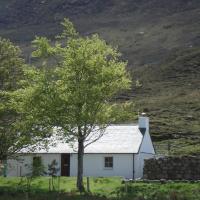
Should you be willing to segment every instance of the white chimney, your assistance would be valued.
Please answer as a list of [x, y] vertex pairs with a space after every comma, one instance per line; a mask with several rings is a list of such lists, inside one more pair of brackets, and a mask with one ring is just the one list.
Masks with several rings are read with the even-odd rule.
[[150, 132], [149, 131], [149, 118], [147, 117], [143, 114], [144, 115], [139, 117], [139, 122], [138, 120], [139, 127], [140, 129], [144, 129], [145, 127], [146, 131]]

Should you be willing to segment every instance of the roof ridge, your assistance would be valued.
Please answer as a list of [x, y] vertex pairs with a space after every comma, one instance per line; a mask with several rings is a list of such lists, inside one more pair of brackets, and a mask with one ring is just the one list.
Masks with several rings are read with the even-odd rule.
[[126, 123], [124, 124], [111, 124], [107, 127], [112, 126], [138, 126], [138, 124], [136, 123]]

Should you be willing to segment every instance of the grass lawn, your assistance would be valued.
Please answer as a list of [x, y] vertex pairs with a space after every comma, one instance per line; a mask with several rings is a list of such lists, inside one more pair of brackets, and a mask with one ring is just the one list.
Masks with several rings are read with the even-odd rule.
[[[0, 178], [0, 200], [18, 200], [22, 199], [39, 200], [52, 200], [57, 199], [62, 200], [66, 199], [81, 200], [103, 200], [107, 199], [130, 200], [194, 200], [200, 200], [200, 183], [169, 183], [165, 184], [157, 183], [129, 183], [128, 188], [128, 193], [125, 192], [125, 188], [123, 184], [121, 184], [121, 179], [116, 177], [114, 178], [90, 178], [90, 188], [91, 192], [88, 194], [84, 194], [80, 195], [76, 190], [76, 179], [72, 177], [68, 178], [62, 177], [60, 180], [60, 187], [57, 180], [55, 180], [55, 192], [49, 192], [49, 177], [41, 177], [33, 180], [31, 184], [31, 191], [28, 199], [26, 192], [26, 183], [25, 179], [15, 178]], [[86, 178], [85, 183], [86, 185]]]

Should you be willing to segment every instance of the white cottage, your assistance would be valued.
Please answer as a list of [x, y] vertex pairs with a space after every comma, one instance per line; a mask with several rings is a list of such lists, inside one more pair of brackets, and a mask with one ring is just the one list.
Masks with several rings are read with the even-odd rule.
[[[109, 176], [120, 176], [126, 178], [140, 178], [143, 176], [143, 172], [144, 160], [151, 158], [155, 156], [155, 152], [149, 132], [149, 117], [139, 117], [139, 121], [138, 125], [131, 124], [127, 125], [110, 125], [106, 130], [106, 134], [97, 141], [86, 147], [85, 151], [84, 160], [84, 176], [104, 177]], [[57, 160], [59, 170], [58, 175], [63, 176], [77, 176], [77, 152], [68, 144], [60, 142], [57, 142], [56, 146], [52, 146], [48, 150], [39, 150], [33, 153], [24, 153], [21, 157], [23, 161], [8, 160], [7, 175], [10, 176], [24, 176], [29, 172], [26, 166], [31, 164], [35, 158], [40, 158], [46, 168], [53, 160]]]

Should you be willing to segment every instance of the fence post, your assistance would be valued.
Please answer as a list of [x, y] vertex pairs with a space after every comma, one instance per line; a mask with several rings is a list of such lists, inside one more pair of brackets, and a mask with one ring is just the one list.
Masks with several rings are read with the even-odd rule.
[[90, 181], [88, 176], [87, 179], [87, 192], [90, 192]]
[[60, 176], [58, 176], [58, 192], [60, 192]]
[[129, 182], [125, 181], [125, 193], [129, 192], [128, 191], [128, 183]]
[[51, 178], [49, 178], [49, 193], [51, 190]]

